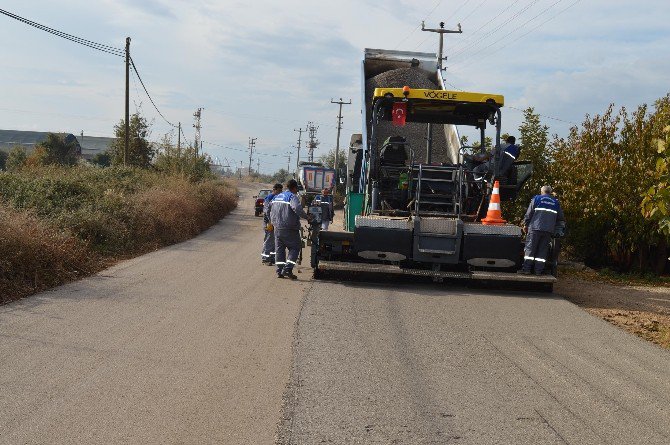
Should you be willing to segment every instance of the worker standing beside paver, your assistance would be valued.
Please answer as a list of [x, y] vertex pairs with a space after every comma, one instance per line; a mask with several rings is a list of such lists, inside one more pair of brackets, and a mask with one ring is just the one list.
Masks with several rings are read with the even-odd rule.
[[[286, 185], [287, 190], [279, 194], [270, 202], [268, 212], [271, 223], [274, 228], [275, 248], [275, 260], [277, 277], [282, 278], [286, 277], [292, 279], [297, 279], [297, 276], [293, 274], [293, 268], [296, 264], [298, 259], [301, 247], [300, 228], [300, 218], [309, 220], [312, 218], [304, 212], [297, 195], [298, 185], [296, 180], [290, 179]], [[285, 253], [288, 248], [288, 257]]]
[[322, 210], [322, 217], [321, 230], [326, 232], [329, 228], [329, 226], [333, 221], [334, 214], [333, 199], [332, 195], [330, 195], [330, 189], [323, 189], [320, 201], [320, 206]]
[[565, 226], [565, 218], [557, 198], [551, 195], [552, 189], [548, 184], [541, 188], [541, 194], [533, 197], [524, 218], [524, 229], [527, 233], [523, 266], [519, 273], [528, 274], [534, 273], [538, 275], [543, 274], [552, 236], [556, 233], [561, 236]]
[[264, 200], [263, 210], [264, 230], [264, 239], [262, 251], [262, 262], [270, 265], [274, 264], [275, 258], [275, 244], [273, 227], [270, 221], [268, 212], [270, 203], [274, 197], [281, 193], [283, 188], [282, 184], [277, 183], [273, 186], [272, 191]]

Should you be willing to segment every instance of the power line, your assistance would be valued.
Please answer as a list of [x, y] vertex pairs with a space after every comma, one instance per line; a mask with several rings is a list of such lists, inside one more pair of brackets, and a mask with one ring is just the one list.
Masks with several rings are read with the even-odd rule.
[[[452, 54], [452, 57], [456, 57], [464, 52], [469, 49], [473, 47], [488, 37], [494, 34], [527, 11], [533, 6], [541, 0], [533, 0], [524, 7], [518, 11], [511, 17], [507, 21], [502, 23], [473, 42], [457, 51]], [[472, 54], [469, 54], [465, 59], [472, 57]], [[512, 32], [516, 31], [518, 28], [514, 28]]]
[[476, 12], [487, 0], [482, 0], [473, 10], [462, 19], [459, 21], [462, 23], [464, 22]]
[[515, 0], [511, 4], [506, 7], [496, 15], [478, 28], [468, 36], [467, 36], [456, 45], [456, 49], [464, 47], [468, 42], [475, 38], [478, 32], [501, 16], [521, 0]]
[[[486, 55], [479, 59], [480, 60], [484, 58], [489, 57], [512, 44], [531, 33], [541, 27], [545, 24], [554, 19], [581, 1], [582, 0], [576, 0], [565, 8], [554, 15], [550, 17], [536, 26], [532, 28], [528, 31], [500, 47], [495, 51], [487, 55]], [[465, 65], [466, 67], [472, 63]]]
[[[577, 123], [570, 121], [558, 118], [551, 116], [538, 113], [534, 113], [539, 116], [544, 118], [561, 122], [573, 125], [578, 125]], [[446, 84], [459, 91], [464, 92], [464, 90], [447, 81], [445, 81]], [[507, 105], [505, 107], [521, 112], [525, 112], [525, 110], [513, 106]], [[576, 3], [582, 0], [576, 0], [575, 3]]]
[[[420, 25], [418, 25], [403, 38], [394, 48], [395, 49], [396, 49], [401, 45], [413, 34], [420, 28]], [[423, 21], [427, 20], [434, 11], [440, 6], [443, 1], [444, 0], [439, 0], [435, 5], [426, 15], [422, 20]]]
[[149, 93], [139, 73], [132, 57], [130, 57], [130, 61], [131, 65], [147, 96], [159, 115], [171, 126], [174, 127], [176, 126], [170, 122], [161, 112], [157, 106], [153, 99]]
[[465, 2], [460, 5], [448, 18], [444, 20], [445, 23], [449, 21], [452, 18], [464, 7], [471, 1], [469, 0], [465, 0]]
[[[512, 31], [499, 39], [476, 52], [471, 54], [459, 63], [462, 63], [485, 50], [498, 43], [515, 32], [524, 28], [529, 23], [545, 13], [564, 0], [556, 0], [555, 2], [533, 17], [522, 24], [519, 28]], [[554, 19], [564, 12], [569, 9], [581, 0], [576, 0], [576, 1], [539, 24], [528, 31], [527, 32], [508, 42], [491, 53], [480, 58], [477, 60], [480, 60], [485, 57], [489, 57], [504, 48], [524, 37], [548, 22]], [[460, 67], [462, 69], [472, 64], [473, 62], [467, 64]]]
[[88, 40], [54, 29], [17, 15], [2, 9], [0, 9], [0, 13], [18, 21], [46, 32], [51, 34], [96, 50], [111, 54], [116, 56], [123, 57], [125, 52], [122, 49]]
[[[249, 152], [249, 148], [244, 149], [231, 147], [232, 146], [223, 145], [207, 141], [202, 141], [203, 143], [220, 148], [240, 152], [247, 153]], [[254, 154], [261, 156], [280, 157], [285, 157], [281, 154], [265, 153], [261, 153], [255, 150], [254, 149]]]

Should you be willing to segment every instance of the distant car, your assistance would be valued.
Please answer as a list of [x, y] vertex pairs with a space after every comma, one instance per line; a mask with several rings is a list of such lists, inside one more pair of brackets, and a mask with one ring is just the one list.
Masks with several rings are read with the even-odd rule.
[[271, 189], [263, 189], [259, 191], [258, 195], [254, 196], [255, 200], [255, 216], [259, 216], [261, 215], [263, 211], [264, 199], [271, 193]]

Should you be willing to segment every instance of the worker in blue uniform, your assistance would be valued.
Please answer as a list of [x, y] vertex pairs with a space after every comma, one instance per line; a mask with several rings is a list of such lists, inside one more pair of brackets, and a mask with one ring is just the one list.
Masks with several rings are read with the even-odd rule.
[[263, 211], [264, 229], [264, 238], [262, 252], [261, 254], [263, 263], [270, 265], [274, 264], [275, 258], [275, 245], [273, 228], [270, 222], [268, 212], [270, 203], [275, 196], [282, 192], [283, 186], [278, 183], [273, 186], [271, 193], [264, 199]]
[[[520, 155], [520, 147], [516, 143], [516, 138], [513, 136], [508, 136], [504, 144], [501, 144], [495, 152], [497, 155], [497, 162], [499, 162], [497, 170], [497, 177], [506, 177], [509, 171], [514, 163]], [[487, 161], [473, 168], [474, 179], [478, 181], [482, 180], [486, 176], [490, 169], [490, 158], [491, 154], [489, 153], [483, 155], [476, 155], [471, 158], [476, 161], [485, 160]]]
[[528, 274], [534, 273], [538, 275], [543, 274], [548, 259], [549, 247], [553, 235], [562, 236], [565, 228], [565, 218], [559, 202], [552, 194], [552, 186], [546, 185], [541, 188], [541, 194], [533, 197], [528, 208], [524, 218], [524, 229], [527, 233], [523, 266], [519, 273]]
[[[270, 203], [268, 211], [271, 223], [274, 227], [275, 247], [275, 259], [277, 278], [284, 278], [297, 279], [297, 276], [293, 273], [293, 269], [297, 262], [301, 248], [300, 227], [300, 218], [311, 220], [302, 207], [298, 195], [298, 185], [295, 179], [290, 179], [286, 185], [286, 190], [274, 197]], [[288, 248], [288, 256], [285, 254]]]

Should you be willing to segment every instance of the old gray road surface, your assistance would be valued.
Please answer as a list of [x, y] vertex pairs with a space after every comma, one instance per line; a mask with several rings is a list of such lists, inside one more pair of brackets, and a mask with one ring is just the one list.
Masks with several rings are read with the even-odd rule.
[[297, 334], [291, 390], [287, 394], [280, 436], [283, 444], [391, 444], [670, 444], [670, 354], [596, 319], [561, 298], [543, 294], [506, 292], [427, 285], [319, 282], [310, 289], [301, 312]]
[[253, 217], [252, 196], [257, 189], [243, 186], [240, 208], [201, 237], [121, 264], [95, 277], [0, 307], [0, 444], [30, 443], [153, 444], [183, 443], [270, 444], [274, 439], [284, 389], [290, 375], [292, 342], [295, 320], [309, 275], [303, 273], [298, 283], [275, 279], [271, 268], [260, 265], [261, 219]]

